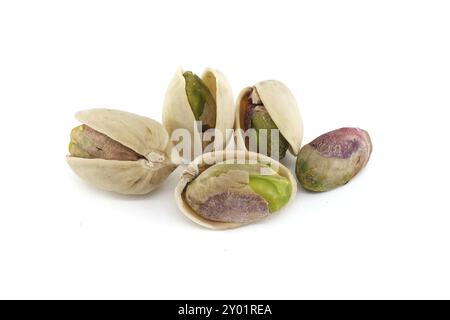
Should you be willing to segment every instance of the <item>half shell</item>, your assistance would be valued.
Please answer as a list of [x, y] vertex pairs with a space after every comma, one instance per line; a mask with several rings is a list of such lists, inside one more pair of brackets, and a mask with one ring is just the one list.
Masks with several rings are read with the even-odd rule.
[[161, 124], [151, 119], [122, 111], [107, 109], [91, 109], [78, 112], [75, 116], [77, 120], [97, 131], [106, 135], [144, 157], [136, 161], [126, 161], [82, 158], [70, 156], [66, 157], [68, 164], [81, 178], [102, 189], [125, 194], [147, 194], [161, 184], [176, 167], [171, 160], [168, 134]]
[[238, 146], [242, 149], [246, 150], [244, 137], [242, 134], [246, 129], [244, 124], [246, 111], [249, 104], [249, 98], [253, 88], [255, 88], [265, 108], [283, 136], [290, 145], [289, 151], [295, 156], [299, 153], [303, 137], [303, 123], [297, 103], [293, 95], [287, 86], [280, 82], [275, 80], [268, 80], [257, 83], [252, 87], [245, 87], [240, 93], [237, 99], [235, 121], [235, 129], [241, 129], [236, 131], [236, 140]]
[[181, 176], [180, 180], [175, 189], [175, 199], [178, 206], [184, 215], [194, 222], [204, 227], [217, 230], [234, 228], [242, 226], [249, 223], [235, 223], [211, 221], [204, 218], [198, 214], [186, 203], [185, 196], [185, 191], [188, 184], [192, 181], [201, 173], [208, 168], [219, 163], [240, 163], [238, 164], [257, 162], [269, 165], [273, 168], [282, 176], [288, 179], [292, 187], [289, 202], [291, 202], [296, 195], [297, 191], [297, 184], [295, 178], [288, 169], [277, 161], [271, 158], [258, 153], [243, 151], [219, 151], [215, 152], [206, 153], [196, 158], [184, 171]]
[[192, 160], [194, 156], [200, 155], [202, 151], [223, 150], [231, 138], [234, 121], [234, 108], [233, 97], [231, 87], [223, 74], [218, 70], [209, 68], [205, 70], [201, 78], [213, 96], [216, 102], [216, 135], [221, 135], [220, 138], [215, 139], [213, 148], [210, 150], [203, 150], [201, 131], [195, 125], [196, 120], [193, 113], [187, 97], [185, 86], [187, 85], [183, 76], [183, 70], [179, 68], [169, 85], [165, 97], [163, 111], [163, 124], [172, 138], [178, 138], [172, 135], [176, 129], [184, 129], [189, 132], [192, 146], [190, 155], [183, 155], [184, 158]]

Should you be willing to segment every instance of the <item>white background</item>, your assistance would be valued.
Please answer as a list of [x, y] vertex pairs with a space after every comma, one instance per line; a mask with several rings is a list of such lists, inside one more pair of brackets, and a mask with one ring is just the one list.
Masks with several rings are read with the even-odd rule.
[[[0, 1], [0, 108], [1, 112], [0, 239], [0, 298], [321, 298], [450, 298], [449, 122], [450, 94], [450, 4], [445, 1], [216, 1], [89, 1]], [[305, 144], [324, 132], [344, 126], [358, 126], [370, 132], [375, 149], [367, 168], [349, 184], [329, 193], [313, 194], [300, 189], [294, 204], [263, 222], [240, 229], [222, 232], [209, 231], [193, 224], [178, 211], [172, 196], [181, 169], [177, 170], [158, 191], [146, 197], [127, 197], [97, 190], [80, 180], [64, 162], [71, 128], [79, 124], [72, 116], [79, 109], [102, 107], [122, 109], [160, 120], [164, 92], [178, 65], [200, 74], [205, 67], [215, 67], [227, 75], [236, 96], [243, 87], [265, 79], [279, 79], [289, 86], [299, 101], [305, 125]], [[292, 157], [285, 163], [293, 169]]]

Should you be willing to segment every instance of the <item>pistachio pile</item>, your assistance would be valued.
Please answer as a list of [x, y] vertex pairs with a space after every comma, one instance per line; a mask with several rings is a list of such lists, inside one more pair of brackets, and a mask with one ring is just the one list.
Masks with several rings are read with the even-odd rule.
[[212, 229], [230, 229], [256, 222], [282, 209], [294, 199], [297, 193], [297, 183], [292, 173], [279, 160], [285, 158], [289, 151], [296, 159], [295, 175], [305, 190], [317, 192], [327, 191], [346, 184], [367, 165], [372, 151], [372, 144], [368, 132], [358, 128], [343, 128], [326, 133], [302, 147], [303, 123], [294, 95], [283, 83], [273, 80], [263, 81], [242, 90], [234, 106], [231, 87], [223, 74], [215, 69], [206, 69], [200, 77], [190, 71], [178, 69], [167, 90], [163, 105], [162, 124], [152, 119], [123, 111], [107, 109], [91, 109], [78, 112], [74, 117], [82, 123], [71, 130], [67, 163], [77, 175], [98, 188], [124, 194], [148, 194], [164, 182], [177, 167], [186, 164], [175, 190], [175, 200], [182, 213], [196, 224]]

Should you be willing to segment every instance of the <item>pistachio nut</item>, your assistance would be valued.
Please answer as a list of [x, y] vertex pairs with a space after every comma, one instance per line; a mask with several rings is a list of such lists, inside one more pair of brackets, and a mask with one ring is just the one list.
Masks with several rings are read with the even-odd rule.
[[255, 222], [279, 210], [292, 200], [296, 193], [296, 183], [295, 179], [288, 169], [275, 160], [263, 155], [251, 152], [241, 151], [221, 151], [206, 153], [194, 160], [183, 173], [175, 192], [176, 201], [181, 211], [193, 221], [205, 227], [213, 229], [229, 229]]
[[299, 181], [304, 188], [313, 191], [327, 191], [347, 183], [368, 163], [372, 150], [372, 144], [369, 134], [364, 130], [357, 128], [342, 128], [323, 134], [302, 148], [297, 158], [296, 165], [296, 174]]
[[[172, 138], [176, 129], [185, 129], [189, 136], [190, 149], [181, 156], [192, 161], [193, 155], [197, 156], [206, 151], [219, 150], [223, 150], [232, 136], [233, 122], [233, 99], [231, 87], [223, 74], [219, 71], [215, 69], [207, 68], [201, 77], [200, 77], [189, 71], [184, 72], [182, 69], [178, 69], [167, 90], [164, 102], [163, 113], [163, 124]], [[212, 136], [207, 136], [206, 131], [213, 131], [210, 129], [214, 129]], [[177, 150], [180, 152], [185, 150]]]
[[[252, 87], [243, 88], [237, 100], [237, 106], [235, 122], [237, 141], [238, 146], [247, 150], [260, 152], [277, 159], [284, 158], [288, 149], [295, 155], [299, 153], [303, 135], [303, 125], [300, 113], [295, 99], [291, 92], [283, 83], [273, 80], [259, 82]], [[257, 143], [252, 146], [251, 139]]]
[[171, 158], [168, 134], [162, 125], [151, 119], [122, 111], [106, 109], [92, 109], [78, 112], [75, 117], [83, 124], [72, 129], [67, 162], [71, 167], [81, 178], [102, 189], [125, 194], [147, 194], [161, 184], [176, 167]]

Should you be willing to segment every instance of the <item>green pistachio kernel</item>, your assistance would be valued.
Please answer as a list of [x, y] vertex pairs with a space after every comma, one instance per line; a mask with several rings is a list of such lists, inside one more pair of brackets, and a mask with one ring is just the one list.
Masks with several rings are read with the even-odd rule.
[[215, 128], [216, 120], [216, 103], [214, 98], [208, 88], [205, 84], [200, 77], [189, 71], [183, 73], [186, 83], [185, 88], [188, 100], [195, 118], [198, 121], [202, 121], [202, 130], [205, 131], [212, 128]]
[[291, 185], [287, 179], [278, 175], [269, 176], [257, 175], [250, 175], [249, 184], [253, 191], [260, 195], [268, 202], [269, 206], [269, 211], [274, 212], [278, 210], [284, 206], [289, 200], [291, 191]]
[[[258, 148], [260, 151], [259, 130], [263, 129], [267, 129], [267, 155], [271, 157], [272, 149], [272, 139], [271, 130], [278, 129], [278, 128], [272, 119], [267, 111], [264, 107], [257, 107], [253, 112], [251, 118], [251, 128], [256, 129]], [[289, 144], [285, 138], [279, 132], [278, 137], [278, 150], [280, 159], [284, 158], [289, 147]]]

